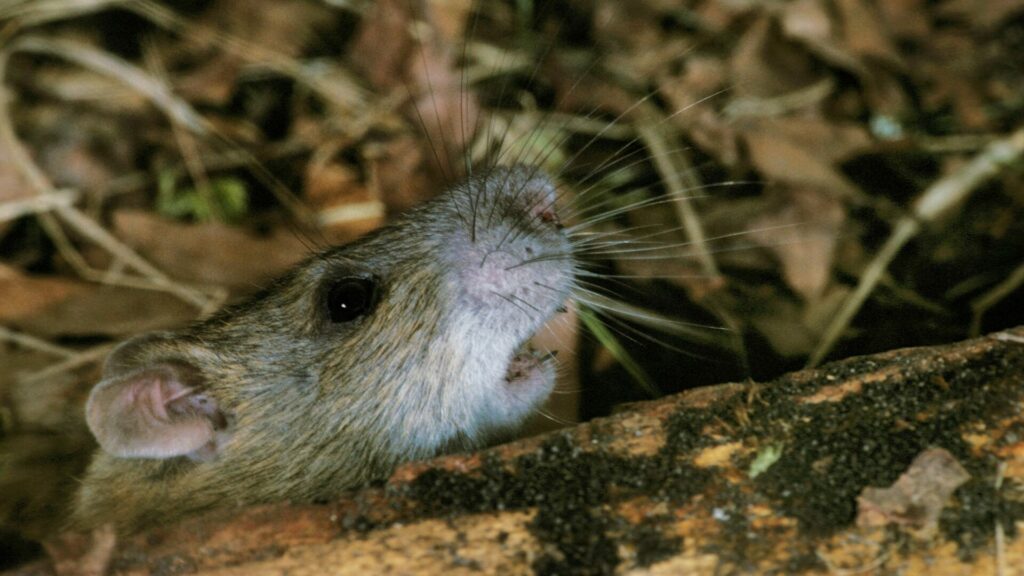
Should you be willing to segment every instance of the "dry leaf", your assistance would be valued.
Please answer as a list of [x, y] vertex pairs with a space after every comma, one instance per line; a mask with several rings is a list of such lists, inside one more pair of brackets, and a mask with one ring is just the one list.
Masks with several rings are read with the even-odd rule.
[[439, 158], [446, 176], [457, 178], [461, 176], [463, 161], [468, 142], [472, 141], [478, 122], [479, 107], [474, 93], [463, 90], [464, 84], [459, 72], [453, 68], [452, 48], [438, 43], [427, 43], [420, 46], [421, 58], [411, 64], [410, 78], [419, 96], [412, 104], [415, 109], [414, 116], [422, 125], [427, 141]]
[[137, 133], [125, 128], [130, 115], [127, 111], [122, 111], [123, 116], [94, 114], [57, 106], [40, 105], [23, 112], [25, 118], [30, 120], [33, 129], [25, 138], [28, 148], [38, 150], [34, 160], [57, 188], [63, 187], [86, 191], [103, 190], [115, 175], [128, 172], [134, 163]]
[[836, 166], [849, 159], [870, 150], [874, 142], [870, 135], [863, 125], [858, 123], [837, 121], [815, 116], [789, 116], [764, 119], [753, 119], [745, 120], [743, 125], [746, 130], [754, 130], [771, 134], [784, 139], [805, 150], [814, 150], [817, 158], [823, 163]]
[[182, 326], [195, 319], [197, 312], [194, 307], [165, 292], [110, 286], [98, 286], [93, 289], [82, 291], [33, 314], [12, 319], [10, 323], [17, 328], [45, 338], [68, 337], [125, 337], [141, 332]]
[[745, 320], [771, 344], [773, 350], [784, 358], [796, 358], [805, 357], [817, 344], [820, 334], [809, 327], [804, 321], [804, 306], [793, 299], [787, 299], [783, 294], [764, 294], [760, 302], [761, 306], [752, 312]]
[[212, 106], [226, 106], [234, 94], [237, 86], [238, 77], [242, 69], [242, 62], [232, 55], [219, 52], [213, 58], [206, 60], [198, 67], [187, 72], [176, 78], [175, 89], [182, 97], [186, 98], [191, 102]]
[[370, 5], [363, 16], [358, 34], [353, 42], [349, 55], [354, 65], [362, 72], [373, 87], [383, 91], [402, 87], [406, 81], [407, 64], [411, 54], [417, 49], [415, 41], [408, 32], [412, 29], [411, 3], [400, 0], [381, 0]]
[[299, 233], [291, 230], [279, 228], [266, 237], [259, 237], [242, 229], [220, 223], [184, 224], [167, 220], [146, 212], [123, 210], [114, 214], [114, 233], [129, 245], [136, 249], [173, 278], [203, 284], [222, 286], [243, 292], [252, 291], [280, 275], [296, 264], [311, 252], [306, 242], [312, 245], [317, 243], [299, 237]]
[[948, 18], [961, 18], [970, 22], [972, 26], [982, 31], [989, 31], [1001, 25], [1008, 20], [1024, 12], [1024, 0], [945, 0], [939, 7], [938, 16]]
[[[479, 110], [475, 95], [464, 90], [463, 78], [455, 68], [455, 56], [461, 52], [446, 35], [423, 34], [418, 38], [411, 38], [409, 32], [414, 26], [413, 5], [395, 0], [384, 0], [373, 5], [364, 17], [360, 31], [352, 49], [352, 60], [367, 75], [372, 85], [381, 90], [405, 90], [413, 95], [406, 115], [410, 123], [417, 125], [424, 134], [417, 138], [400, 136], [385, 144], [372, 159], [375, 164], [374, 176], [381, 200], [392, 209], [406, 209], [437, 191], [437, 181], [450, 181], [461, 176], [466, 143], [472, 140]], [[430, 23], [434, 17], [451, 19], [450, 10], [460, 11], [463, 7], [457, 5], [427, 10], [422, 19]], [[430, 174], [440, 169], [441, 176]], [[419, 27], [423, 31], [430, 27]]]
[[374, 197], [361, 181], [361, 177], [353, 167], [334, 158], [340, 147], [328, 145], [317, 151], [306, 166], [304, 187], [308, 204], [317, 212], [321, 223], [333, 242], [343, 242], [350, 241], [384, 224], [385, 209], [382, 203]]
[[405, 136], [395, 138], [377, 147], [374, 151], [373, 156], [367, 159], [370, 166], [370, 177], [369, 184], [374, 197], [378, 198], [388, 207], [389, 211], [402, 211], [418, 204], [440, 189], [440, 179], [424, 168], [430, 164], [427, 160], [427, 153], [422, 148], [418, 139]]
[[823, 160], [815, 151], [803, 148], [789, 141], [781, 135], [770, 132], [770, 126], [762, 125], [757, 128], [746, 131], [743, 136], [749, 150], [752, 164], [762, 173], [766, 180], [787, 183], [799, 187], [816, 188], [844, 198], [858, 197], [860, 193], [855, 186]]
[[[929, 7], [925, 0], [887, 0], [883, 2], [877, 2], [876, 5], [880, 13], [879, 17], [883, 20], [896, 38], [901, 40], [926, 41], [932, 31], [931, 16], [928, 12]], [[1024, 7], [1024, 2], [1018, 2]]]
[[824, 193], [819, 189], [809, 188], [791, 188], [786, 191], [786, 201], [780, 203], [777, 209], [763, 214], [752, 222], [751, 238], [774, 252], [781, 266], [786, 283], [807, 301], [817, 300], [824, 291], [832, 275], [833, 255], [845, 213], [842, 202], [835, 195]]
[[785, 4], [781, 17], [782, 29], [788, 37], [817, 42], [829, 42], [834, 33], [833, 25], [826, 5], [819, 0], [798, 0]]
[[843, 40], [846, 46], [852, 53], [865, 58], [873, 58], [900, 69], [905, 67], [902, 57], [892, 41], [887, 34], [888, 30], [877, 14], [873, 6], [869, 6], [862, 0], [836, 0], [835, 5], [842, 21]]
[[13, 269], [0, 264], [0, 322], [5, 323], [34, 315], [73, 296], [91, 291], [96, 287], [82, 282], [59, 277], [36, 277], [24, 275]]
[[30, 188], [15, 164], [13, 154], [8, 148], [6, 142], [0, 141], [0, 203], [7, 202], [31, 196], [33, 192]]
[[77, 487], [82, 474], [95, 447], [95, 443], [84, 429], [71, 431], [36, 433], [17, 433], [0, 438], [0, 455], [3, 459], [3, 472], [0, 476], [0, 530], [8, 534], [17, 534], [24, 538], [39, 540], [50, 537], [58, 531], [65, 520], [66, 506]]
[[90, 385], [80, 374], [69, 370], [42, 379], [36, 380], [25, 378], [52, 365], [59, 360], [52, 355], [22, 350], [0, 351], [0, 363], [5, 367], [0, 373], [0, 402], [6, 410], [3, 434], [12, 432], [57, 433], [77, 427], [84, 428], [84, 417], [82, 407]]
[[331, 39], [320, 36], [321, 31], [333, 22], [334, 12], [325, 3], [302, 0], [248, 0], [243, 6], [232, 0], [218, 0], [196, 22], [208, 29], [226, 33], [259, 48], [270, 51], [278, 57], [298, 57], [311, 48], [319, 48]]
[[745, 31], [738, 43], [729, 62], [731, 79], [738, 97], [751, 98], [764, 98], [777, 96], [793, 92], [811, 85], [820, 80], [817, 63], [800, 46], [784, 38], [771, 18], [762, 17]]
[[888, 488], [865, 488], [858, 498], [858, 508], [857, 525], [862, 527], [881, 526], [892, 523], [910, 528], [917, 537], [928, 538], [937, 530], [939, 516], [955, 490], [971, 478], [969, 474], [951, 453], [942, 448], [930, 448], [917, 456], [906, 471]]

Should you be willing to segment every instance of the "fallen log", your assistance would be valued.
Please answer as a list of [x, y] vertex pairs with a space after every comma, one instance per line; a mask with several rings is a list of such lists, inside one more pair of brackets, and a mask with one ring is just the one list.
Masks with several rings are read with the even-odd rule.
[[[64, 572], [91, 552], [111, 574], [204, 574], [233, 575], [422, 573], [471, 574], [581, 574], [860, 573], [874, 570], [907, 574], [1024, 573], [1024, 445], [1024, 331], [1023, 327], [952, 345], [907, 349], [845, 360], [762, 384], [725, 384], [631, 406], [614, 415], [564, 430], [470, 454], [453, 455], [402, 467], [386, 482], [321, 505], [276, 505], [214, 513], [113, 542], [109, 534], [67, 536], [50, 547]], [[8, 572], [24, 576], [56, 573], [49, 560]]]

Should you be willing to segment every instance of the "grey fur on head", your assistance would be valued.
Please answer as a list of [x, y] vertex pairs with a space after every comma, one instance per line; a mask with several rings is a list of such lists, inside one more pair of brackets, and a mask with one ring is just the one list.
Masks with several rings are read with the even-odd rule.
[[[82, 528], [110, 521], [128, 530], [211, 507], [281, 500], [312, 500], [330, 497], [347, 488], [387, 475], [399, 463], [453, 449], [470, 448], [522, 423], [549, 395], [555, 378], [552, 363], [523, 349], [524, 343], [567, 299], [575, 278], [572, 250], [554, 215], [555, 186], [533, 167], [497, 168], [473, 178], [354, 243], [318, 253], [254, 297], [183, 331], [144, 335], [122, 344], [108, 359], [102, 381], [95, 386], [87, 408], [89, 424], [101, 444], [76, 499], [73, 522]], [[373, 289], [366, 312], [349, 321], [332, 321], [331, 288], [348, 280]]]

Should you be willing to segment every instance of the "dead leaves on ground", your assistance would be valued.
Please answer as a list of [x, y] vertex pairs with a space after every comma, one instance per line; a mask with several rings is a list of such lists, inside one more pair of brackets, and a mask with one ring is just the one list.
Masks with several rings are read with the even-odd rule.
[[[995, 9], [975, 10], [971, 2], [949, 1], [934, 5], [916, 0], [876, 3], [863, 0], [803, 0], [781, 4], [596, 2], [588, 23], [602, 63], [583, 66], [565, 62], [559, 49], [535, 49], [528, 73], [555, 90], [553, 102], [558, 111], [585, 117], [596, 110], [636, 122], [645, 89], [663, 101], [652, 120], [670, 128], [683, 153], [720, 167], [714, 171], [695, 166], [693, 186], [718, 185], [712, 178], [754, 183], [704, 194], [705, 213], [726, 213], [731, 205], [752, 216], [709, 225], [711, 237], [756, 231], [743, 237], [743, 246], [757, 246], [779, 271], [785, 290], [770, 297], [790, 304], [771, 303], [748, 324], [755, 327], [774, 320], [804, 327], [787, 342], [764, 332], [776, 351], [788, 356], [804, 355], [821, 328], [822, 309], [843, 289], [835, 270], [857, 271], [863, 262], [835, 262], [836, 254], [866, 254], [836, 247], [846, 240], [850, 207], [874, 209], [882, 220], [912, 200], [915, 189], [898, 198], [874, 198], [870, 172], [851, 180], [850, 161], [916, 147], [919, 140], [940, 138], [927, 123], [938, 117], [958, 131], [998, 133], [1007, 122], [997, 107], [1021, 87], [1005, 45], [992, 33], [1012, 25], [1022, 12], [1018, 2], [1001, 2]], [[402, 210], [423, 200], [463, 170], [461, 159], [489, 120], [459, 68], [486, 60], [476, 45], [494, 41], [486, 33], [515, 24], [520, 15], [497, 3], [472, 19], [479, 7], [468, 1], [422, 4], [392, 1], [373, 3], [361, 16], [313, 2], [255, 4], [242, 13], [221, 1], [183, 17], [195, 26], [185, 35], [169, 34], [151, 22], [133, 23], [145, 35], [128, 42], [158, 57], [176, 91], [239, 143], [258, 146], [293, 139], [311, 154], [281, 168], [302, 171], [300, 195], [339, 229], [329, 237], [349, 239], [379, 224], [384, 210]], [[22, 102], [19, 116], [25, 137], [56, 184], [92, 191], [102, 207], [123, 203], [145, 210], [145, 183], [111, 192], [106, 185], [142, 162], [166, 173], [184, 153], [152, 108], [126, 88], [88, 71], [47, 62], [34, 68], [22, 62], [14, 86], [42, 88], [49, 98], [38, 103]], [[212, 232], [207, 224], [174, 229], [181, 246], [167, 245], [160, 219], [135, 226], [129, 242], [181, 280], [243, 289], [276, 274], [299, 243], [283, 240], [290, 228], [278, 224], [264, 237], [250, 243], [251, 232]], [[245, 47], [322, 69], [351, 65], [382, 104], [359, 129], [324, 122], [315, 100], [270, 76], [255, 74]], [[563, 34], [569, 25], [542, 11], [537, 13], [532, 40], [539, 45]], [[528, 53], [515, 42], [499, 44], [494, 70]], [[750, 259], [730, 256], [736, 244], [722, 240], [709, 248], [721, 253], [727, 273]], [[252, 250], [272, 254], [264, 274], [233, 264], [251, 260]], [[750, 203], [749, 189], [765, 188], [758, 210], [740, 209]], [[957, 157], [948, 155], [929, 177], [956, 168]], [[93, 33], [93, 40], [106, 49], [133, 52]], [[223, 145], [199, 141], [199, 154], [220, 153]], [[175, 176], [179, 187], [198, 175], [193, 167]], [[704, 293], [697, 280], [676, 280], [693, 294]], [[99, 92], [124, 95], [109, 101], [87, 96]], [[117, 220], [108, 208], [100, 214], [108, 225]], [[88, 39], [72, 19], [65, 27]], [[103, 118], [119, 111], [115, 125]]]

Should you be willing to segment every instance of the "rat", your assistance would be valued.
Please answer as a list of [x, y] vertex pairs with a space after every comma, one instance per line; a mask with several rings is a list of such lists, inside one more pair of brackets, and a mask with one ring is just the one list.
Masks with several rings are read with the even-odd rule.
[[122, 531], [132, 531], [211, 508], [277, 501], [318, 501], [388, 475], [399, 463], [480, 446], [516, 428], [550, 395], [556, 378], [553, 358], [528, 347], [528, 338], [562, 309], [573, 291], [577, 267], [569, 236], [555, 209], [557, 186], [535, 166], [496, 167], [474, 176], [353, 243], [318, 252], [253, 297], [183, 330], [140, 335], [118, 346], [106, 360], [101, 381], [92, 389], [86, 407], [86, 420], [99, 445], [74, 501], [71, 526], [82, 529], [112, 524]]

